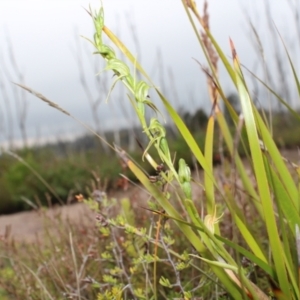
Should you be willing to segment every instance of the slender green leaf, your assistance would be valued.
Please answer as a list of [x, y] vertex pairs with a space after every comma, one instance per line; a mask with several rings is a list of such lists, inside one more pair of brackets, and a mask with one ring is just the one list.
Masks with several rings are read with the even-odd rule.
[[[214, 127], [214, 123], [215, 121], [213, 116], [211, 116], [208, 121], [206, 136], [205, 143], [205, 156], [207, 164], [211, 171], [212, 174], [213, 172], [213, 153]], [[207, 202], [207, 210], [208, 214], [214, 214], [215, 210], [215, 197], [214, 182], [211, 176], [206, 172], [204, 174], [204, 179], [205, 191]], [[216, 227], [218, 227], [217, 225], [216, 223]]]
[[278, 232], [273, 207], [272, 200], [265, 170], [260, 146], [252, 104], [247, 90], [244, 84], [244, 81], [236, 57], [234, 57], [237, 87], [239, 92], [243, 114], [245, 119], [245, 124], [248, 136], [251, 153], [255, 175], [258, 186], [259, 195], [260, 195], [265, 216], [266, 225], [270, 242], [270, 245], [274, 259], [274, 263], [280, 286], [286, 296], [291, 297], [289, 285], [283, 257], [283, 251]]

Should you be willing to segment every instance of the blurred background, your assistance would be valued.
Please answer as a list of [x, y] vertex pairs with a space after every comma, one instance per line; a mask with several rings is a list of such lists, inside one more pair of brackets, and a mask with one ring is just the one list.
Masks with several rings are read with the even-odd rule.
[[[101, 2], [97, 0], [0, 0], [0, 151], [0, 213], [8, 213], [33, 207], [38, 203], [47, 204], [51, 202], [72, 202], [77, 193], [89, 193], [101, 179], [109, 189], [128, 188], [128, 180], [118, 174], [125, 174], [130, 180], [134, 177], [126, 171], [112, 151], [72, 119], [16, 86], [13, 82], [25, 85], [42, 94], [97, 131], [103, 138], [124, 148], [149, 173], [153, 172], [150, 166], [140, 160], [143, 152], [136, 139], [146, 148], [147, 144], [122, 84], [118, 83], [106, 102], [113, 79], [112, 72], [103, 72], [105, 65], [102, 57], [93, 54], [93, 46], [84, 38], [93, 39], [93, 23], [86, 9], [99, 9]], [[300, 129], [299, 122], [290, 117], [268, 90], [252, 75], [251, 71], [269, 85], [294, 108], [298, 109], [298, 94], [281, 36], [297, 71], [299, 67], [300, 33], [300, 0], [244, 0], [209, 0], [206, 14], [209, 18], [210, 30], [224, 52], [230, 58], [229, 37], [233, 40], [243, 66], [249, 89], [259, 109], [272, 111], [275, 141], [280, 147], [294, 149], [300, 145]], [[206, 76], [200, 67], [208, 65], [180, 0], [103, 0], [106, 26], [112, 30], [137, 58], [152, 79], [179, 113], [201, 147], [203, 147], [207, 120], [212, 108], [208, 93]], [[169, 144], [173, 157], [184, 158], [191, 167], [195, 165], [189, 150], [171, 122], [166, 118]], [[223, 67], [219, 64], [219, 77], [227, 98], [238, 113], [238, 99]], [[216, 140], [214, 162], [219, 163], [220, 140]], [[164, 109], [150, 90], [151, 99], [164, 114]], [[198, 0], [197, 4], [199, 11], [203, 12], [204, 1]], [[231, 122], [231, 131], [237, 130]], [[122, 54], [117, 55], [123, 60]]]
[[[105, 103], [106, 96], [113, 80], [110, 73], [96, 74], [103, 70], [104, 65], [101, 57], [91, 55], [94, 47], [81, 36], [93, 39], [93, 24], [85, 9], [98, 9], [101, 4], [99, 0], [44, 0], [40, 1], [28, 0], [0, 0], [0, 141], [2, 146], [15, 147], [65, 139], [72, 139], [86, 132], [72, 120], [39, 100], [15, 87], [12, 82], [22, 83], [41, 93], [74, 115], [100, 131], [110, 129], [117, 130], [125, 126], [131, 126], [136, 124], [124, 92], [120, 86], [113, 92], [109, 102]], [[211, 107], [207, 92], [205, 76], [195, 59], [205, 66], [206, 62], [189, 22], [181, 1], [167, 0], [136, 1], [132, 0], [104, 0], [105, 22], [119, 37], [137, 57], [153, 80], [163, 91], [176, 108], [192, 113], [200, 107], [209, 114]], [[275, 30], [276, 25], [292, 55], [299, 51], [299, 1], [266, 1], [210, 0], [208, 4], [211, 30], [221, 47], [230, 57], [229, 37], [234, 41], [242, 63], [248, 68], [262, 76], [264, 68], [255, 34], [259, 35], [268, 67], [276, 71], [278, 67], [276, 59], [277, 55], [284, 55], [283, 47]], [[270, 72], [281, 93], [286, 93], [282, 87], [282, 76], [287, 78], [291, 71], [282, 69], [282, 74]], [[220, 76], [228, 95], [231, 91], [231, 86], [222, 75], [221, 67]], [[260, 88], [253, 85], [253, 77], [249, 82], [251, 89], [257, 93]], [[296, 105], [293, 95], [287, 95], [291, 104]], [[203, 1], [197, 1], [198, 9], [202, 11]], [[260, 102], [265, 105], [267, 101], [261, 94]], [[251, 29], [251, 24], [255, 24], [256, 33]], [[297, 65], [297, 55], [293, 60]]]

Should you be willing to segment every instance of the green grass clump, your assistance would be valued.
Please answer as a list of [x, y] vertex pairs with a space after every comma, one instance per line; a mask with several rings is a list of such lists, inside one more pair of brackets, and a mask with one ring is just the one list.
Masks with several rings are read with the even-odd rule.
[[[208, 78], [208, 87], [212, 103], [212, 112], [207, 120], [204, 144], [199, 143], [167, 99], [155, 85], [136, 59], [125, 46], [104, 23], [104, 10], [89, 11], [95, 27], [94, 38], [91, 42], [100, 56], [107, 62], [105, 70], [113, 73], [114, 79], [110, 92], [118, 82], [127, 88], [128, 100], [136, 114], [148, 142], [141, 155], [143, 162], [153, 169], [151, 176], [123, 149], [109, 145], [117, 154], [123, 165], [131, 171], [149, 195], [148, 203], [134, 203], [133, 198], [117, 202], [109, 199], [98, 190], [94, 190], [89, 199], [78, 195], [96, 214], [96, 227], [80, 224], [74, 227], [51, 220], [49, 224], [59, 232], [53, 237], [49, 231], [45, 244], [32, 252], [20, 252], [19, 245], [14, 248], [14, 244], [3, 243], [3, 260], [1, 285], [8, 294], [18, 298], [30, 295], [34, 299], [61, 299], [65, 297], [80, 299], [193, 299], [197, 298], [214, 299], [300, 299], [299, 269], [300, 243], [299, 227], [300, 221], [299, 166], [288, 162], [281, 155], [272, 135], [272, 129], [264, 113], [256, 107], [248, 89], [233, 41], [229, 43], [232, 54], [231, 63], [210, 33], [206, 4], [203, 17], [198, 11], [194, 1], [182, 1], [197, 38], [207, 59], [208, 67], [202, 69]], [[149, 96], [150, 88], [156, 92], [169, 116], [177, 127], [182, 139], [187, 146], [174, 157], [162, 115]], [[226, 97], [218, 76], [218, 60], [223, 64], [238, 94], [242, 114], [238, 115]], [[194, 157], [203, 170], [203, 177], [194, 179], [187, 156]], [[102, 37], [104, 33], [126, 57], [130, 65], [119, 59], [113, 47], [104, 43]], [[214, 170], [213, 161], [216, 141], [219, 141], [220, 167]], [[66, 114], [70, 115], [45, 97], [29, 88], [20, 86]], [[300, 116], [278, 96], [278, 100], [282, 102], [298, 120]], [[219, 107], [222, 100], [228, 109], [226, 119]], [[289, 60], [300, 95], [300, 84], [293, 65]], [[195, 194], [194, 183], [202, 187], [203, 194]], [[199, 21], [202, 29], [200, 34], [193, 18]], [[13, 293], [18, 283], [20, 293], [16, 297]], [[38, 253], [33, 257], [28, 258], [28, 253]], [[241, 159], [241, 148], [246, 158]], [[276, 96], [271, 87], [266, 88]]]

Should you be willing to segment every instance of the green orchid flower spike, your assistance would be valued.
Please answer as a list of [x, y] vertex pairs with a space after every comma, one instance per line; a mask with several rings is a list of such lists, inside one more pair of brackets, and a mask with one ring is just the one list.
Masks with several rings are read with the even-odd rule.
[[151, 135], [150, 138], [151, 139], [147, 147], [144, 152], [143, 157], [147, 152], [152, 145], [154, 144], [162, 161], [167, 163], [168, 165], [172, 163], [171, 158], [171, 157], [168, 145], [166, 138], [166, 130], [156, 118], [152, 118], [150, 121], [150, 125], [148, 129]]

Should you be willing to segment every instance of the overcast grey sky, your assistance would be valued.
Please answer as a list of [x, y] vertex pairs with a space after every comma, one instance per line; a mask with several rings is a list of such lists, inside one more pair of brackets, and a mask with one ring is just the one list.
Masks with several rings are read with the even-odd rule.
[[[94, 78], [96, 72], [90, 67], [92, 48], [80, 35], [92, 38], [93, 30], [91, 19], [83, 8], [99, 8], [101, 4], [99, 0], [0, 0], [0, 79], [9, 96], [9, 101], [14, 121], [14, 135], [17, 140], [20, 136], [16, 120], [14, 95], [9, 80], [20, 82], [13, 70], [9, 57], [8, 40], [10, 40], [18, 68], [23, 73], [26, 85], [43, 94], [79, 118], [93, 125], [91, 110], [88, 104], [87, 99], [79, 80], [78, 64], [76, 60], [79, 44], [82, 50], [85, 71], [93, 96], [97, 95]], [[152, 74], [158, 86], [165, 84], [171, 101], [175, 96], [170, 90], [175, 84], [181, 106], [188, 110], [193, 110], [202, 105], [208, 112], [210, 107], [205, 86], [205, 77], [193, 59], [206, 63], [180, 0], [103, 0], [105, 12], [105, 24], [116, 33], [134, 54], [140, 54], [139, 58], [147, 72]], [[225, 52], [229, 57], [230, 53], [228, 42], [229, 36], [234, 41], [241, 61], [251, 69], [257, 59], [250, 42], [251, 33], [244, 14], [245, 10], [253, 20], [268, 52], [272, 51], [268, 39], [268, 31], [266, 27], [264, 7], [261, 0], [209, 0], [209, 8], [211, 31]], [[83, 132], [82, 128], [69, 118], [28, 94], [26, 95], [28, 107], [26, 126], [29, 137], [56, 135], [61, 136], [67, 133], [73, 134]], [[287, 35], [288, 42], [293, 40], [293, 32], [289, 29], [295, 27], [288, 1], [280, 0], [270, 0], [273, 19], [283, 35]], [[127, 118], [120, 114], [121, 108], [119, 101], [127, 101], [126, 95], [120, 100], [115, 92], [108, 104], [104, 103], [105, 95], [99, 109], [99, 117], [104, 127], [122, 126]], [[4, 100], [4, 95], [0, 92], [0, 142], [7, 138], [7, 104]], [[159, 63], [156, 61], [158, 49], [161, 53], [165, 74], [165, 82], [161, 82]], [[140, 49], [136, 49], [129, 23], [134, 25], [138, 38]], [[221, 79], [228, 93], [233, 89], [221, 71]], [[176, 80], [171, 84], [167, 72], [170, 67]], [[203, 1], [197, 1], [198, 7], [201, 12]], [[111, 74], [107, 82], [112, 83]]]

